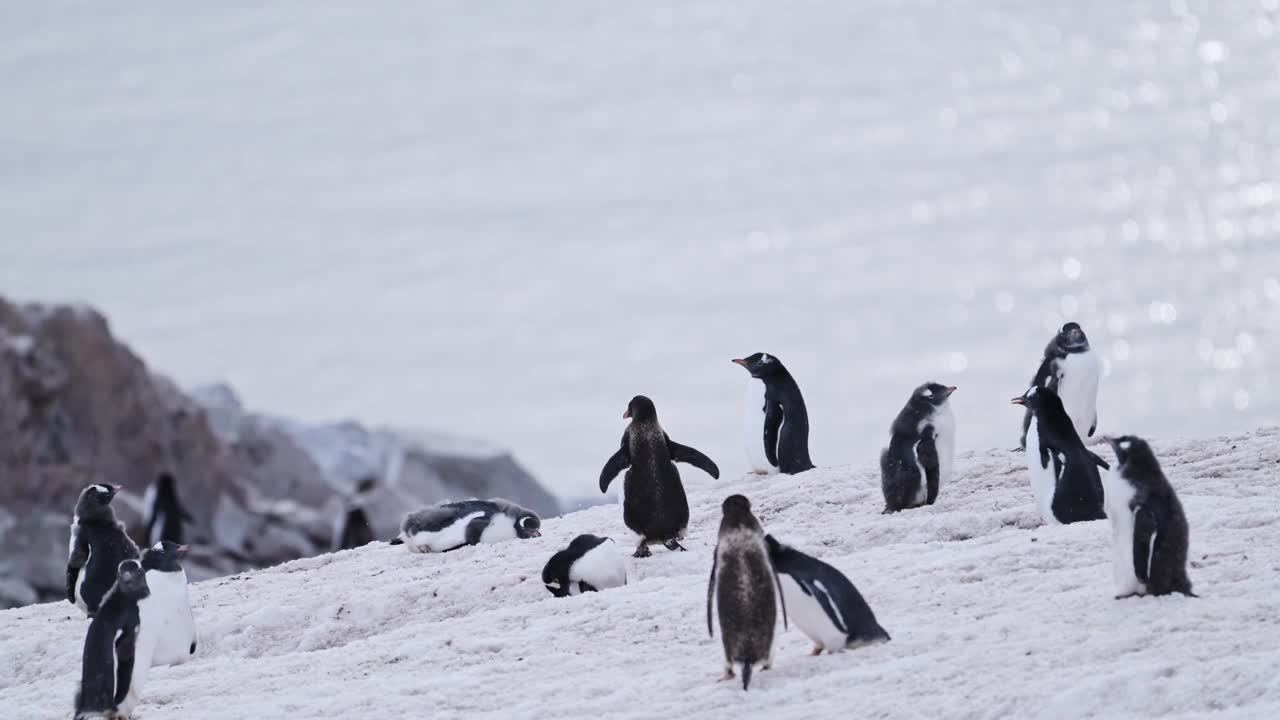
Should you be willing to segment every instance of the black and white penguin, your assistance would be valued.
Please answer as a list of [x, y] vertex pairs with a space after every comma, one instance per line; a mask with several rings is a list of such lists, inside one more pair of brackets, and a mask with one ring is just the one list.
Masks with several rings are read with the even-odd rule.
[[92, 618], [103, 598], [116, 581], [116, 574], [120, 561], [139, 558], [138, 548], [128, 536], [124, 524], [116, 519], [111, 503], [121, 486], [96, 484], [86, 487], [79, 496], [70, 530], [69, 555], [66, 580], [67, 599]]
[[713, 638], [713, 606], [719, 621], [725, 657], [725, 672], [721, 680], [733, 679], [735, 663], [741, 667], [744, 691], [748, 689], [754, 664], [759, 663], [765, 671], [771, 667], [774, 634], [779, 608], [786, 628], [786, 605], [779, 578], [772, 563], [762, 527], [752, 512], [749, 500], [741, 495], [731, 495], [722, 503], [723, 513], [707, 593], [707, 622], [709, 632]]
[[819, 655], [823, 650], [833, 653], [891, 640], [890, 636], [878, 623], [873, 612], [850, 580], [834, 567], [779, 542], [769, 534], [765, 538], [774, 568], [779, 577], [790, 619], [816, 644], [812, 655]]
[[197, 645], [194, 620], [188, 594], [188, 579], [181, 562], [190, 548], [168, 541], [161, 541], [142, 552], [140, 563], [145, 573], [148, 595], [137, 601], [139, 624], [135, 647], [135, 659], [127, 694], [122, 698], [117, 698], [119, 711], [126, 716], [136, 707], [152, 667], [174, 665], [186, 662], [195, 652]]
[[401, 525], [401, 532], [398, 538], [412, 552], [420, 553], [435, 552], [446, 552], [470, 545], [540, 537], [540, 518], [536, 513], [503, 499], [495, 498], [488, 500], [473, 500], [443, 503], [406, 515]]
[[676, 462], [688, 463], [718, 479], [719, 471], [715, 463], [697, 450], [672, 441], [660, 425], [653, 402], [645, 396], [634, 396], [622, 418], [632, 420], [622, 435], [620, 449], [609, 458], [601, 472], [599, 484], [602, 493], [607, 492], [609, 485], [620, 472], [626, 470], [621, 496], [625, 525], [639, 536], [634, 558], [650, 557], [649, 543], [661, 543], [670, 550], [686, 550], [679, 543], [689, 522], [689, 507]]
[[1104, 476], [1107, 514], [1111, 522], [1114, 538], [1114, 572], [1118, 587], [1117, 599], [1138, 595], [1167, 595], [1175, 592], [1194, 597], [1187, 571], [1189, 528], [1181, 503], [1147, 442], [1133, 435], [1106, 439], [1116, 454], [1116, 466]]
[[808, 443], [809, 425], [806, 407], [797, 383], [776, 356], [763, 353], [755, 353], [745, 358], [732, 360], [749, 371], [744, 426], [744, 444], [749, 465], [758, 474], [766, 474], [775, 470], [788, 474], [800, 473], [815, 468], [809, 457]]
[[129, 718], [129, 712], [119, 712], [117, 708], [127, 695], [135, 663], [135, 648], [140, 626], [138, 603], [149, 594], [145, 574], [136, 558], [118, 562], [115, 579], [88, 628], [83, 649], [81, 683], [75, 699], [75, 720], [87, 720]]
[[367, 514], [363, 508], [358, 506], [351, 506], [342, 517], [333, 545], [335, 551], [352, 549], [369, 544], [374, 538]]
[[935, 503], [941, 485], [950, 482], [954, 462], [955, 422], [949, 401], [956, 388], [930, 382], [916, 388], [892, 425], [890, 443], [881, 453], [882, 488], [885, 501], [884, 514]]
[[1024, 395], [1013, 399], [1012, 403], [1026, 406], [1032, 414], [1026, 438], [1026, 457], [1033, 492], [1039, 512], [1047, 524], [1064, 524], [1105, 518], [1103, 490], [1098, 468], [1110, 469], [1107, 463], [1084, 446], [1056, 393], [1046, 388], [1031, 386]]
[[185, 541], [184, 523], [194, 522], [192, 517], [179, 500], [174, 477], [169, 472], [164, 472], [149, 486], [144, 496], [144, 504], [147, 509], [147, 544], [151, 545], [164, 540], [183, 545]]
[[556, 553], [549, 559], [542, 572], [542, 581], [550, 593], [557, 597], [567, 597], [626, 585], [627, 579], [626, 566], [612, 539], [589, 534], [581, 534], [574, 539], [567, 548]]
[[[1097, 397], [1101, 374], [1101, 362], [1097, 352], [1093, 351], [1085, 334], [1079, 324], [1071, 322], [1064, 325], [1046, 347], [1043, 358], [1029, 386], [1050, 389], [1058, 395], [1067, 414], [1081, 438], [1092, 437], [1097, 429]], [[1032, 415], [1029, 410], [1024, 414], [1023, 433], [1019, 447], [1025, 449], [1027, 431]]]

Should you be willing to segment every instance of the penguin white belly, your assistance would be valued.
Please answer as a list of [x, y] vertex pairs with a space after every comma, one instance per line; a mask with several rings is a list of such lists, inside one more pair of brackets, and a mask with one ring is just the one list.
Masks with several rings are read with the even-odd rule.
[[152, 570], [147, 572], [147, 582], [151, 595], [146, 599], [155, 601], [149, 606], [149, 617], [143, 619], [155, 631], [152, 664], [157, 666], [180, 664], [191, 658], [190, 648], [195, 639], [195, 628], [189, 600], [186, 571], [164, 572]]
[[86, 603], [83, 598], [82, 592], [82, 588], [88, 573], [88, 569], [92, 556], [92, 547], [90, 547], [87, 554], [85, 564], [80, 570], [76, 580], [74, 591], [75, 604], [83, 613], [84, 611], [87, 615], [89, 611]]
[[1054, 464], [1051, 458], [1047, 467], [1042, 467], [1041, 460], [1038, 427], [1038, 419], [1033, 416], [1027, 432], [1025, 453], [1029, 472], [1031, 486], [1037, 508], [1046, 524], [1054, 525], [1060, 523], [1052, 513], [1052, 505], [1056, 488], [1056, 478], [1054, 472]]
[[744, 426], [744, 447], [749, 466], [757, 473], [767, 473], [778, 469], [769, 461], [765, 451], [764, 440], [765, 414], [764, 410], [766, 389], [763, 381], [756, 378], [749, 378], [747, 385]]
[[488, 525], [482, 532], [480, 536], [480, 543], [494, 543], [516, 539], [515, 524], [518, 519], [504, 513], [497, 513], [492, 516]]
[[782, 587], [789, 621], [795, 624], [811, 641], [829, 651], [837, 651], [846, 648], [848, 636], [835, 625], [814, 596], [805, 593], [797, 582], [789, 575], [781, 572], [778, 576]]
[[613, 541], [609, 539], [588, 551], [571, 566], [569, 574], [571, 589], [576, 588], [578, 582], [585, 582], [598, 590], [624, 586], [627, 582], [625, 561], [619, 554]]
[[1090, 350], [1082, 353], [1070, 353], [1058, 363], [1060, 378], [1058, 385], [1058, 394], [1067, 413], [1082, 440], [1087, 439], [1090, 428], [1096, 421], [1096, 404], [1101, 372], [1101, 364], [1096, 352]]
[[1119, 475], [1115, 468], [1103, 474], [1105, 511], [1113, 529], [1113, 573], [1117, 587], [1117, 595], [1145, 594], [1145, 584], [1138, 579], [1134, 570], [1133, 549], [1133, 540], [1135, 520], [1135, 511], [1130, 508], [1130, 503], [1135, 493], [1133, 486]]
[[955, 420], [948, 400], [937, 409], [933, 417], [933, 423], [936, 434], [935, 443], [938, 455], [939, 471], [939, 486], [950, 481], [954, 465], [955, 445]]
[[914, 506], [921, 506], [925, 504], [927, 500], [927, 476], [925, 468], [919, 459], [919, 443], [912, 446], [912, 456], [918, 471], [919, 481], [913, 499]]
[[405, 543], [412, 552], [442, 552], [466, 543], [466, 529], [471, 520], [484, 515], [484, 511], [478, 511], [466, 515], [459, 518], [449, 525], [437, 531], [422, 531], [405, 538]]

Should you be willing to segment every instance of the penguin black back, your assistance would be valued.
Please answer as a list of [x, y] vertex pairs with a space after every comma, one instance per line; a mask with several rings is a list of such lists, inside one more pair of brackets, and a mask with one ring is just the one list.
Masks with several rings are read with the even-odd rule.
[[139, 558], [138, 548], [128, 536], [123, 524], [116, 519], [111, 503], [119, 491], [119, 486], [95, 484], [85, 488], [78, 497], [72, 526], [66, 580], [67, 601], [80, 607], [90, 616], [96, 612], [103, 598], [115, 582], [120, 561]]
[[138, 602], [149, 594], [144, 571], [139, 562], [133, 559], [120, 562], [117, 568], [117, 578], [87, 630], [83, 651], [81, 684], [75, 702], [76, 717], [113, 712], [118, 704], [124, 701], [133, 672], [134, 654], [139, 625]]
[[[770, 535], [766, 535], [765, 539], [774, 568], [780, 577], [789, 578], [800, 595], [800, 603], [792, 601], [793, 594], [786, 596], [792, 622], [800, 626], [801, 630], [819, 645], [819, 650], [837, 651], [852, 646], [889, 641], [891, 637], [879, 624], [868, 604], [850, 580], [835, 567], [781, 543]], [[808, 610], [804, 605], [817, 605], [817, 610]]]
[[[1052, 470], [1053, 484], [1051, 509], [1053, 517], [1064, 524], [1105, 518], [1103, 487], [1098, 467], [1109, 469], [1108, 463], [1085, 447], [1056, 393], [1046, 388], [1032, 387], [1022, 396], [1015, 398], [1010, 402], [1026, 406], [1032, 413], [1034, 422], [1031, 431], [1037, 435], [1034, 451], [1035, 457], [1028, 457], [1028, 464], [1033, 472]], [[1028, 453], [1033, 452], [1029, 443]]]
[[163, 471], [148, 490], [145, 505], [147, 506], [148, 516], [146, 529], [149, 546], [161, 541], [169, 541], [180, 545], [185, 542], [184, 523], [193, 523], [193, 518], [179, 500], [174, 475]]
[[367, 515], [362, 507], [352, 507], [346, 512], [337, 550], [347, 550], [363, 546], [373, 541], [373, 535]]
[[1135, 578], [1144, 584], [1147, 594], [1164, 595], [1175, 592], [1194, 597], [1192, 585], [1187, 573], [1187, 561], [1189, 546], [1189, 528], [1183, 507], [1173, 487], [1164, 474], [1154, 453], [1146, 441], [1136, 435], [1106, 439], [1116, 454], [1117, 464], [1114, 475], [1133, 489], [1126, 508], [1113, 508], [1117, 512], [1132, 511], [1132, 539], [1117, 539], [1131, 542], [1133, 550], [1132, 560]]
[[785, 474], [795, 474], [815, 468], [810, 458], [808, 446], [809, 422], [806, 407], [798, 385], [790, 373], [776, 356], [759, 352], [731, 362], [742, 366], [765, 386], [764, 403], [763, 444], [768, 461]]
[[634, 557], [649, 557], [648, 543], [661, 542], [670, 550], [684, 550], [679, 541], [688, 525], [689, 511], [687, 497], [675, 462], [685, 462], [703, 470], [715, 478], [719, 477], [719, 467], [699, 451], [672, 441], [658, 422], [656, 409], [652, 401], [644, 396], [634, 396], [622, 418], [631, 420], [622, 437], [620, 448], [607, 460], [600, 477], [600, 487], [602, 494], [618, 474], [626, 469], [623, 490], [623, 512], [625, 525], [640, 537]]

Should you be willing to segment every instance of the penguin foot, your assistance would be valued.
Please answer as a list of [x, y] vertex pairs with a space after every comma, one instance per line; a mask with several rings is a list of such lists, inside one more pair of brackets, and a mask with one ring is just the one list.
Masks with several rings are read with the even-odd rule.
[[651, 556], [651, 551], [646, 543], [641, 543], [636, 549], [632, 556], [634, 558], [646, 558]]
[[1025, 452], [1025, 447], [1021, 446], [1012, 449], [1011, 451], [1017, 453], [1021, 452]]
[[668, 550], [675, 551], [688, 551], [674, 538], [666, 540], [663, 544]]
[[817, 644], [813, 649], [810, 654], [812, 656], [818, 656], [822, 654], [823, 650], [823, 646]]
[[736, 677], [734, 672], [730, 669], [726, 669], [724, 674], [719, 678], [718, 677], [717, 682], [722, 682], [733, 679]]
[[883, 515], [892, 514], [897, 511], [890, 508], [887, 504], [881, 513]]

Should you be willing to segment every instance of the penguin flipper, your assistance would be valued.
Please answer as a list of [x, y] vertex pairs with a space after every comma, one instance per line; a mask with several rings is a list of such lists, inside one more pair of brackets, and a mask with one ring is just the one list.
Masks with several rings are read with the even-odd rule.
[[766, 399], [763, 439], [766, 457], [769, 463], [775, 467], [779, 466], [777, 451], [780, 429], [784, 415], [783, 409], [780, 403]]
[[613, 479], [631, 465], [625, 435], [621, 447], [608, 460], [602, 470], [599, 480], [599, 486], [602, 493], [605, 493]]
[[115, 643], [115, 650], [117, 665], [116, 688], [114, 703], [118, 705], [123, 704], [129, 692], [135, 663], [135, 655], [138, 623], [135, 619], [123, 627], [118, 638]]
[[936, 500], [939, 492], [940, 476], [940, 469], [939, 458], [935, 441], [936, 433], [934, 427], [929, 425], [921, 430], [921, 437], [916, 448], [917, 457], [924, 470], [924, 478], [922, 478], [926, 489], [926, 505], [932, 505]]
[[1152, 558], [1151, 553], [1153, 543], [1153, 536], [1157, 535], [1157, 519], [1153, 510], [1148, 505], [1140, 505], [1135, 510], [1133, 537], [1133, 556], [1135, 577], [1144, 583], [1149, 581], [1150, 570]]
[[1086, 451], [1090, 457], [1092, 461], [1102, 468], [1110, 471], [1110, 465], [1102, 458], [1096, 454], [1090, 451]]
[[76, 604], [75, 591], [80, 569], [70, 564], [67, 566], [66, 583], [66, 597], [69, 603]]
[[76, 604], [75, 591], [80, 571], [86, 565], [90, 551], [88, 542], [81, 537], [78, 528], [72, 530], [72, 542], [67, 565], [66, 586], [67, 599], [72, 604]]
[[715, 479], [719, 478], [720, 472], [715, 463], [702, 453], [694, 448], [682, 445], [673, 441], [664, 433], [671, 458], [673, 462], [681, 462], [692, 465], [705, 472]]
[[[465, 539], [464, 546], [475, 545], [480, 543], [483, 534], [493, 519], [491, 515], [481, 515], [469, 521], [465, 529]], [[449, 550], [459, 549], [456, 547]]]
[[714, 637], [713, 625], [712, 610], [716, 580], [716, 575], [718, 555], [718, 542], [716, 548], [713, 552], [713, 560], [707, 592], [707, 609], [706, 613], [709, 636]]
[[784, 595], [779, 576], [775, 566], [770, 559], [770, 569], [773, 574], [784, 625], [784, 630], [788, 629], [788, 621]]

